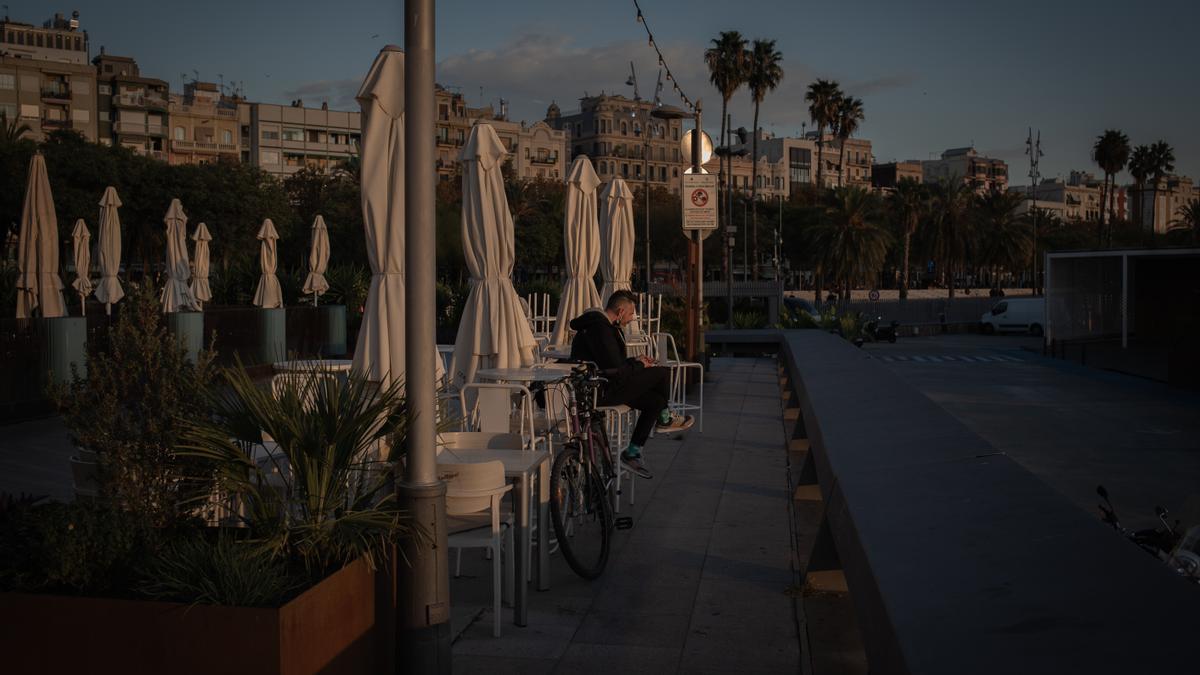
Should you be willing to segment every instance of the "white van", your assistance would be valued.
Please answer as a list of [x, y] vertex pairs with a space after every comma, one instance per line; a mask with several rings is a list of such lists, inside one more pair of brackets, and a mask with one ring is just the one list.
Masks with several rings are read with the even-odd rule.
[[983, 315], [980, 320], [982, 330], [986, 335], [999, 331], [1026, 331], [1035, 336], [1043, 336], [1045, 321], [1045, 303], [1044, 298], [1013, 298], [1001, 300], [993, 306], [991, 310]]

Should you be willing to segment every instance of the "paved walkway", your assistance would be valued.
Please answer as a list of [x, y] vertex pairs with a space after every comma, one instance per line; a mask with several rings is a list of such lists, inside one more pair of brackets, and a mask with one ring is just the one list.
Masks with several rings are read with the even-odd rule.
[[618, 531], [607, 570], [599, 581], [587, 582], [575, 576], [558, 555], [552, 556], [552, 590], [531, 594], [529, 626], [516, 628], [506, 607], [501, 638], [491, 638], [490, 564], [474, 551], [464, 552], [463, 577], [452, 581], [455, 671], [461, 673], [767, 673], [800, 672], [799, 642], [790, 588], [793, 583], [789, 529], [785, 446], [775, 361], [767, 359], [715, 359], [706, 392], [705, 432], [691, 431], [684, 440], [652, 439], [645, 452], [656, 478], [638, 482], [633, 530]]

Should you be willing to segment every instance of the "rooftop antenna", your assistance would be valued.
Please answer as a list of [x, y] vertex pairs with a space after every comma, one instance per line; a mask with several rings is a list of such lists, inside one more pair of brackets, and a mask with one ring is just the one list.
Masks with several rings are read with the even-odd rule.
[[185, 72], [180, 74], [181, 80], [181, 84], [183, 88], [186, 88], [186, 83], [187, 73]]
[[634, 65], [632, 61], [630, 61], [631, 73], [625, 84], [634, 88], [634, 101], [640, 101], [640, 97]]
[[199, 74], [198, 70], [193, 70], [193, 82], [198, 82], [199, 80]]
[[660, 67], [655, 91], [654, 102], [655, 107], [661, 107], [661, 95], [663, 88], [663, 81], [662, 79], [663, 71]]
[[1030, 170], [1028, 175], [1031, 179], [1030, 193], [1031, 207], [1030, 211], [1032, 224], [1034, 253], [1033, 258], [1033, 278], [1034, 294], [1038, 293], [1039, 283], [1037, 257], [1037, 237], [1038, 233], [1037, 212], [1037, 188], [1040, 178], [1039, 161], [1043, 154], [1040, 147], [1040, 129], [1037, 133], [1036, 141], [1031, 126], [1026, 141], [1025, 153], [1030, 159]]
[[225, 87], [223, 79], [223, 73], [219, 73], [217, 74], [219, 81], [219, 92], [221, 95], [225, 95]]

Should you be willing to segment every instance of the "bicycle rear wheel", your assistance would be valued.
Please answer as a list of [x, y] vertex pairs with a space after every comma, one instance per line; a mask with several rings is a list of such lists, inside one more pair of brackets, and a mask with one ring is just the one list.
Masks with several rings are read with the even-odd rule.
[[550, 479], [550, 510], [559, 548], [564, 558], [575, 573], [586, 579], [595, 579], [602, 573], [608, 559], [613, 517], [604, 484], [593, 468], [584, 462], [578, 445], [573, 444], [561, 448], [556, 455]]

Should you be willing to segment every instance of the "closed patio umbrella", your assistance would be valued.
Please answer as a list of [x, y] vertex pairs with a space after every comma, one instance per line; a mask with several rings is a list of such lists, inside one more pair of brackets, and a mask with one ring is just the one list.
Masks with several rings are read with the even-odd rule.
[[473, 381], [477, 369], [482, 367], [507, 368], [533, 365], [536, 343], [511, 279], [514, 260], [514, 228], [505, 193], [501, 168], [506, 152], [493, 126], [480, 123], [473, 128], [460, 157], [463, 168], [462, 188], [463, 204], [461, 220], [464, 255], [470, 275], [470, 289], [459, 325], [451, 368], [454, 384], [459, 386]]
[[91, 260], [90, 243], [91, 236], [84, 219], [78, 219], [72, 232], [73, 249], [76, 278], [72, 285], [80, 296], [81, 310], [81, 316], [86, 314], [85, 298], [92, 292], [92, 284], [89, 277]]
[[161, 295], [162, 312], [167, 313], [196, 309], [196, 303], [188, 284], [191, 273], [186, 242], [186, 228], [187, 218], [178, 199], [173, 199], [164, 218], [166, 225], [166, 279]]
[[[369, 380], [386, 384], [395, 379], [402, 379], [405, 371], [405, 323], [404, 246], [405, 212], [404, 127], [405, 122], [404, 75], [405, 55], [399, 47], [388, 45], [377, 56], [356, 97], [361, 107], [361, 194], [365, 235], [372, 276], [352, 368], [366, 375]], [[434, 358], [439, 380], [444, 372], [437, 352], [428, 356]]]
[[260, 261], [261, 275], [253, 301], [253, 305], [265, 308], [277, 308], [282, 307], [282, 293], [279, 281], [276, 275], [277, 265], [277, 246], [278, 234], [271, 219], [266, 218], [257, 234], [257, 238], [260, 242]]
[[65, 305], [62, 292], [63, 284], [59, 275], [59, 244], [56, 215], [43, 156], [38, 151], [30, 160], [28, 181], [23, 205], [19, 232], [16, 318], [31, 318], [35, 310], [44, 318], [65, 316]]
[[106, 188], [100, 203], [100, 209], [97, 251], [100, 276], [95, 292], [96, 299], [105, 304], [106, 313], [111, 314], [111, 305], [123, 298], [124, 293], [118, 278], [121, 255], [121, 226], [119, 218], [118, 209], [122, 204], [115, 189], [111, 186]]
[[564, 245], [566, 277], [551, 343], [559, 346], [569, 341], [570, 333], [568, 323], [588, 309], [600, 306], [601, 302], [593, 280], [599, 262], [600, 248], [596, 190], [600, 182], [589, 159], [581, 155], [574, 160], [567, 178], [567, 197], [564, 227]]
[[329, 285], [324, 275], [327, 268], [330, 250], [328, 231], [322, 215], [316, 215], [312, 228], [312, 239], [309, 260], [309, 272], [303, 287], [303, 293], [313, 295], [313, 305], [317, 306], [317, 297], [329, 289]]
[[211, 291], [209, 283], [210, 265], [210, 242], [212, 238], [206, 224], [202, 222], [197, 227], [192, 236], [194, 243], [194, 272], [191, 285], [191, 290], [199, 309], [203, 309], [203, 303], [211, 300]]
[[631, 290], [630, 278], [633, 266], [634, 244], [633, 193], [622, 178], [616, 176], [600, 192], [600, 218], [599, 223], [601, 247], [601, 262], [600, 267], [603, 284], [599, 298], [604, 303], [617, 290]]

